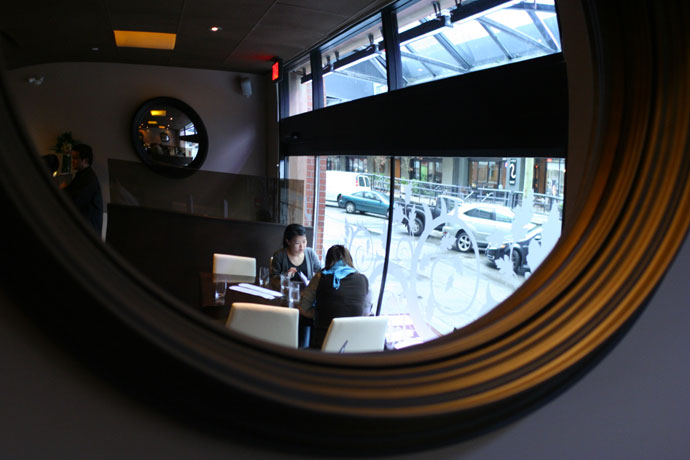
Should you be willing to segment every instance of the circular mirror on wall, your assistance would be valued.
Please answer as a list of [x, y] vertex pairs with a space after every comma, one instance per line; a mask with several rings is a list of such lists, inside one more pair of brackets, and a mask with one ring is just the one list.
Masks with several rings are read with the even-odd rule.
[[177, 99], [168, 97], [158, 97], [144, 102], [136, 111], [132, 121], [131, 130], [131, 137], [134, 148], [138, 155], [144, 163], [158, 173], [171, 177], [186, 177], [200, 168], [206, 157], [208, 149], [208, 136], [204, 125], [199, 115], [187, 104]]

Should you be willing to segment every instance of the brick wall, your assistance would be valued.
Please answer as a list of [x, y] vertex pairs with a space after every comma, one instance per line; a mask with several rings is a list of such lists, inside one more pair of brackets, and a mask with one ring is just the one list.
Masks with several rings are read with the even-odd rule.
[[[305, 198], [305, 209], [303, 225], [314, 227], [314, 240], [311, 245], [321, 258], [324, 252], [323, 243], [323, 237], [325, 213], [325, 193], [326, 167], [327, 161], [325, 156], [320, 157], [306, 157], [304, 194]], [[317, 162], [319, 167], [319, 177], [318, 182], [319, 186], [318, 195], [318, 208], [315, 208], [315, 186], [315, 174]]]

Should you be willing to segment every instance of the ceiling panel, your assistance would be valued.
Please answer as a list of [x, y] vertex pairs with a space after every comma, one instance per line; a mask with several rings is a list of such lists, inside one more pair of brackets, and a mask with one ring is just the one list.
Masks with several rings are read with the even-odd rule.
[[111, 29], [122, 30], [131, 30], [170, 33], [176, 33], [180, 19], [180, 15], [171, 13], [152, 14], [146, 13], [117, 13], [110, 16]]
[[341, 16], [350, 17], [366, 7], [372, 3], [370, 0], [350, 0], [345, 2], [338, 0], [279, 0], [278, 3], [282, 5], [295, 6], [336, 14]]
[[275, 0], [194, 0], [194, 2], [186, 2], [184, 12], [185, 19], [189, 19], [206, 18], [210, 19], [243, 21], [253, 23], [258, 22], [261, 18], [275, 2]]
[[326, 34], [343, 22], [347, 18], [332, 13], [280, 4], [276, 4], [268, 12], [261, 21], [259, 25], [265, 28], [270, 27], [306, 30], [321, 36]]
[[[159, 14], [166, 15], [172, 13], [176, 15], [181, 14], [185, 1], [183, 0], [148, 0], [144, 1], [136, 0], [106, 0], [107, 10], [112, 14], [141, 14], [152, 15]], [[70, 1], [59, 3], [72, 3]]]
[[[306, 51], [342, 26], [353, 22], [353, 16], [373, 11], [391, 0], [99, 0], [37, 0], [31, 1], [4, 1], [0, 18], [0, 40], [9, 69], [44, 62], [79, 61], [96, 61], [142, 63], [257, 72], [269, 72], [273, 56], [287, 60]], [[178, 33], [175, 51], [162, 51], [114, 47], [113, 28], [117, 29]], [[223, 30], [216, 34], [209, 32], [210, 25], [222, 26]]]

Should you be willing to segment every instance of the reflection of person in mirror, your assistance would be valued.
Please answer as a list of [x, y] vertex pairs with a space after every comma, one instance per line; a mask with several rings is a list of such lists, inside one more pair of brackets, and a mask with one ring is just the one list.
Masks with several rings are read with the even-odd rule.
[[332, 319], [338, 317], [370, 316], [372, 304], [367, 277], [356, 270], [353, 266], [353, 262], [350, 252], [343, 245], [334, 245], [327, 251], [325, 262], [325, 268], [316, 274], [302, 294], [299, 308], [302, 315], [309, 318], [314, 318], [314, 326], [311, 333], [310, 348], [321, 348], [327, 331]]
[[[300, 272], [308, 281], [321, 269], [321, 265], [315, 251], [307, 246], [306, 230], [302, 225], [296, 224], [291, 224], [286, 227], [283, 237], [283, 248], [275, 252], [272, 258], [270, 270], [271, 282], [274, 286], [279, 282], [281, 273], [287, 273], [292, 279]], [[297, 279], [303, 278], [298, 275]]]
[[103, 214], [103, 203], [100, 185], [97, 177], [92, 168], [93, 158], [92, 150], [90, 146], [83, 144], [78, 144], [73, 146], [71, 153], [72, 169], [76, 171], [76, 175], [69, 184], [65, 187], [65, 191], [70, 197], [79, 211], [88, 221], [94, 228], [100, 237], [102, 228]]

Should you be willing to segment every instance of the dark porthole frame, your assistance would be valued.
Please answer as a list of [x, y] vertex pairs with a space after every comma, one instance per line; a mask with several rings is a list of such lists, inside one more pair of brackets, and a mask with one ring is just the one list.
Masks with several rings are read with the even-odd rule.
[[[132, 145], [136, 153], [143, 163], [156, 172], [166, 177], [177, 178], [187, 177], [200, 169], [206, 159], [208, 151], [208, 136], [206, 128], [201, 118], [195, 110], [189, 105], [178, 99], [170, 97], [157, 97], [148, 100], [141, 104], [134, 113], [130, 127], [130, 136]], [[167, 106], [172, 107], [180, 111], [186, 115], [194, 125], [197, 133], [199, 146], [197, 153], [193, 161], [183, 167], [177, 167], [169, 165], [164, 165], [153, 160], [149, 153], [145, 150], [139, 137], [139, 123], [146, 118], [145, 115], [152, 107]]]
[[[419, 449], [466, 438], [503, 423], [532, 408], [572, 382], [624, 333], [655, 289], [686, 236], [690, 221], [690, 138], [690, 72], [683, 57], [690, 46], [688, 6], [665, 0], [654, 2], [584, 2], [594, 57], [597, 102], [589, 153], [600, 161], [586, 164], [578, 218], [549, 257], [521, 288], [491, 313], [463, 330], [415, 348], [399, 352], [350, 356], [291, 351], [248, 339], [217, 327], [145, 279], [98, 239], [54, 186], [13, 113], [5, 88], [0, 95], [0, 202], [13, 225], [3, 227], [4, 282], [6, 290], [25, 307], [22, 312], [101, 377], [175, 418], [221, 435], [297, 451], [368, 454]], [[25, 295], [40, 280], [44, 289], [27, 299]], [[32, 272], [30, 281], [20, 274]]]

